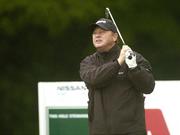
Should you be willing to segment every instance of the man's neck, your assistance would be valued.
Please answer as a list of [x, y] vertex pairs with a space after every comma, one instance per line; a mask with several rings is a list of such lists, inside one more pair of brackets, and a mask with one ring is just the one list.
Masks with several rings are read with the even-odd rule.
[[114, 43], [113, 45], [106, 47], [97, 48], [97, 51], [101, 53], [108, 52], [114, 47], [112, 46], [116, 46], [115, 45]]

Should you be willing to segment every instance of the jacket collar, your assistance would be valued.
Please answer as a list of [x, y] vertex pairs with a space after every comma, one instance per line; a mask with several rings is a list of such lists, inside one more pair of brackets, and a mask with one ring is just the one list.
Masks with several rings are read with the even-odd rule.
[[120, 48], [117, 44], [115, 45], [107, 52], [99, 52], [97, 51], [98, 56], [100, 56], [104, 58], [108, 57], [109, 58], [116, 57], [114, 56], [119, 56], [120, 52]]

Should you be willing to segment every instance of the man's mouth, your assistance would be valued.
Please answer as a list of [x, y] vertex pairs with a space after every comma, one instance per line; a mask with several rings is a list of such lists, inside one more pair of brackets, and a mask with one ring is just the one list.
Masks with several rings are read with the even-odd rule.
[[96, 43], [101, 43], [103, 41], [100, 39], [95, 40]]

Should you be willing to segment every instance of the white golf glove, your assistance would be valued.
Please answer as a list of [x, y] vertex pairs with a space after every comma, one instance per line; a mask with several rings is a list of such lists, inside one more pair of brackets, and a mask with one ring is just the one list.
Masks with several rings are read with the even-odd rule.
[[137, 67], [136, 58], [136, 56], [134, 52], [130, 49], [131, 50], [128, 50], [125, 54], [125, 62], [130, 69], [135, 69], [133, 68]]

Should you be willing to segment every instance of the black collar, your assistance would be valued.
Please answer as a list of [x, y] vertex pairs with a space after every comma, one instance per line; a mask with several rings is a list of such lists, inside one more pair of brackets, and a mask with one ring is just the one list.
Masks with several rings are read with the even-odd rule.
[[98, 52], [97, 50], [97, 53], [100, 57], [107, 58], [107, 57], [110, 58], [119, 56], [120, 52], [120, 48], [117, 44], [115, 45], [107, 52]]

